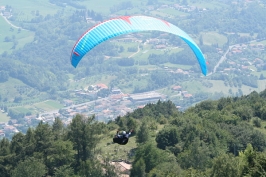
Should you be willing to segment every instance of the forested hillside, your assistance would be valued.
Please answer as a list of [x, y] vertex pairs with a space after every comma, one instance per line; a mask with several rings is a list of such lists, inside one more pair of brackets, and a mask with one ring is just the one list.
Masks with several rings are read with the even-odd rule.
[[37, 176], [116, 176], [120, 173], [109, 163], [117, 158], [116, 154], [125, 153], [122, 149], [114, 154], [116, 150], [112, 144], [112, 137], [117, 129], [124, 130], [134, 129], [133, 137], [128, 141], [134, 141], [125, 146], [129, 148], [134, 143], [137, 148], [131, 147], [127, 159], [132, 162], [131, 177], [150, 176], [162, 177], [169, 176], [217, 176], [221, 177], [262, 176], [266, 173], [266, 155], [264, 151], [266, 147], [265, 123], [266, 117], [266, 90], [260, 93], [254, 92], [246, 96], [222, 98], [216, 101], [206, 100], [182, 112], [170, 101], [163, 102], [159, 101], [155, 104], [148, 104], [143, 108], [139, 108], [123, 117], [119, 117], [107, 124], [97, 122], [94, 117], [85, 117], [81, 115], [76, 115], [68, 126], [64, 126], [58, 117], [52, 125], [41, 122], [36, 128], [29, 128], [26, 134], [18, 133], [14, 135], [11, 141], [5, 138], [0, 141], [0, 174], [4, 177], [14, 176], [15, 177], [23, 175], [28, 177]]
[[[192, 70], [198, 73], [199, 69], [194, 60], [194, 56], [190, 50], [174, 53], [163, 53], [165, 57], [152, 53], [139, 63], [139, 57], [135, 58], [132, 64], [119, 64], [119, 61], [105, 61], [104, 56], [117, 56], [121, 53], [125, 52], [124, 49], [106, 42], [95, 48], [86, 58], [90, 58], [82, 61], [82, 65], [78, 71], [74, 70], [69, 63], [69, 56], [74, 43], [84, 31], [101, 21], [109, 19], [111, 15], [117, 14], [120, 10], [135, 7], [128, 1], [126, 1], [109, 9], [113, 14], [106, 16], [91, 9], [86, 10], [79, 7], [78, 2], [68, 0], [65, 4], [60, 1], [52, 2], [60, 6], [66, 6], [66, 4], [76, 7], [76, 11], [67, 12], [62, 10], [53, 15], [48, 14], [47, 16], [38, 15], [30, 21], [19, 21], [21, 28], [34, 32], [34, 40], [26, 45], [22, 48], [14, 51], [10, 54], [3, 52], [0, 57], [1, 61], [0, 69], [4, 74], [0, 73], [0, 79], [6, 81], [10, 77], [17, 78], [30, 86], [39, 90], [48, 92], [68, 89], [66, 84], [70, 74], [74, 74], [77, 79], [100, 74], [110, 74], [118, 76], [112, 84], [119, 84], [124, 74], [135, 76], [138, 72], [138, 65], [156, 65], [170, 63], [174, 64], [193, 65]], [[264, 5], [256, 2], [247, 4], [243, 2], [233, 5], [225, 1], [221, 8], [209, 8], [205, 11], [198, 9], [190, 12], [189, 15], [172, 17], [160, 17], [171, 22], [190, 34], [198, 42], [200, 47], [206, 56], [209, 63], [208, 68], [211, 73], [220, 56], [215, 49], [218, 47], [224, 50], [230, 45], [247, 42], [256, 39], [260, 40], [266, 38], [265, 25], [265, 10]], [[227, 42], [221, 45], [221, 41], [217, 40], [216, 43], [209, 44], [205, 41], [212, 36], [203, 37], [206, 32], [216, 32], [225, 37]], [[180, 39], [174, 36], [165, 37], [167, 43], [183, 48], [182, 44]], [[151, 38], [160, 38], [161, 33], [156, 32], [146, 34], [138, 39], [144, 40]], [[147, 5], [152, 5], [157, 8], [164, 4], [164, 0], [157, 3], [147, 1]], [[145, 91], [159, 88], [156, 82], [150, 86], [141, 90], [135, 91]], [[148, 15], [152, 16], [149, 11], [146, 12], [144, 6], [136, 7], [140, 9], [143, 15]], [[189, 7], [196, 2], [179, 1], [175, 1]], [[13, 23], [18, 21], [19, 15], [15, 13], [10, 19]], [[4, 42], [16, 42], [11, 36], [6, 36], [9, 40]], [[264, 58], [264, 53], [262, 50], [262, 54], [258, 53], [253, 56]], [[169, 85], [169, 78], [161, 86]], [[90, 18], [93, 22], [87, 22], [86, 17]], [[150, 78], [154, 82], [159, 79]], [[140, 71], [146, 73], [145, 69]], [[251, 54], [244, 54], [245, 57]], [[206, 2], [202, 1], [203, 5]]]
[[[21, 6], [13, 0], [9, 2], [5, 0], [1, 12], [8, 15], [0, 21], [4, 26], [0, 44], [1, 48], [0, 57], [0, 106], [5, 114], [0, 115], [0, 121], [6, 122], [12, 119], [22, 120], [25, 116], [36, 115], [36, 118], [45, 111], [53, 111], [63, 107], [64, 100], [71, 100], [74, 104], [85, 103], [103, 97], [110, 96], [112, 88], [119, 88], [124, 94], [131, 94], [156, 91], [162, 94], [184, 110], [190, 106], [208, 98], [215, 99], [225, 96], [239, 96], [250, 93], [252, 90], [261, 91], [265, 88], [266, 79], [266, 44], [265, 1], [237, 1], [203, 0], [199, 1], [163, 0], [110, 1], [100, 8], [98, 4], [90, 0], [58, 0], [54, 1], [48, 0], [35, 2], [28, 0]], [[103, 21], [125, 15], [144, 15], [159, 18], [172, 23], [188, 33], [203, 52], [207, 62], [208, 73], [207, 77], [202, 77], [195, 55], [185, 42], [177, 36], [162, 32], [154, 31], [134, 33], [113, 38], [98, 45], [84, 57], [77, 68], [73, 68], [69, 60], [72, 49], [75, 43], [84, 32], [93, 26]], [[105, 94], [97, 93], [91, 96], [87, 88], [100, 83], [106, 85], [109, 89]], [[61, 105], [57, 106], [49, 105], [50, 109], [40, 109], [35, 104], [50, 100]], [[85, 97], [75, 93], [78, 89], [89, 95]], [[180, 86], [180, 90], [172, 90], [176, 86]], [[24, 127], [18, 129], [26, 132]], [[140, 105], [131, 105], [135, 108]], [[31, 7], [30, 11], [27, 7]]]

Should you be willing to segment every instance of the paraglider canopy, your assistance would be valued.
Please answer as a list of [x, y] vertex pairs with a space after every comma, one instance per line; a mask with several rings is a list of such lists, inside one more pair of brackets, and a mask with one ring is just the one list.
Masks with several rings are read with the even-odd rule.
[[117, 36], [129, 33], [145, 31], [160, 31], [164, 32], [171, 33], [178, 36], [186, 42], [192, 50], [196, 56], [202, 72], [205, 75], [207, 75], [207, 71], [206, 62], [203, 54], [200, 49], [194, 41], [190, 38], [188, 34], [176, 26], [166, 21], [157, 18], [145, 16], [124, 16], [112, 19], [111, 19], [101, 23], [93, 27], [84, 33], [76, 43], [73, 48], [70, 59], [73, 66], [76, 67], [85, 54], [87, 53], [97, 45], [104, 41]]

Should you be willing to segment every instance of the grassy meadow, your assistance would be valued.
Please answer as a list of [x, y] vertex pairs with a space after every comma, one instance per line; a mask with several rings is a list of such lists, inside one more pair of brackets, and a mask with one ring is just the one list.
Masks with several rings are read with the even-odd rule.
[[21, 1], [15, 0], [1, 0], [0, 5], [7, 5], [12, 7], [13, 13], [17, 15], [18, 17], [17, 21], [29, 21], [33, 18], [36, 17], [36, 12], [39, 11], [39, 14], [43, 16], [45, 16], [49, 14], [52, 15], [54, 14], [59, 10], [63, 8], [50, 3], [49, 0], [25, 0]]
[[7, 114], [0, 111], [0, 122], [9, 122], [7, 121], [11, 118], [7, 116]]
[[[0, 18], [0, 24], [1, 28], [0, 33], [0, 54], [1, 54], [6, 51], [6, 52], [10, 53], [16, 49], [21, 48], [27, 43], [32, 42], [34, 38], [34, 32], [29, 31], [25, 30], [19, 30], [18, 28], [12, 27], [1, 15]], [[16, 40], [18, 42], [16, 47], [14, 50], [13, 46], [14, 44], [12, 41]], [[5, 38], [8, 37], [11, 41], [9, 42], [5, 42]]]
[[227, 37], [218, 33], [219, 32], [203, 32], [205, 33], [201, 33], [204, 45], [210, 45], [218, 43], [218, 46], [221, 47], [227, 42]]

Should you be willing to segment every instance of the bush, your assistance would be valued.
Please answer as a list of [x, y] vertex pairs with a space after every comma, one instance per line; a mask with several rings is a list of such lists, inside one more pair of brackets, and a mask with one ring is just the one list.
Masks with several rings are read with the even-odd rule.
[[253, 119], [253, 122], [254, 126], [258, 127], [259, 129], [261, 126], [261, 119], [257, 117]]

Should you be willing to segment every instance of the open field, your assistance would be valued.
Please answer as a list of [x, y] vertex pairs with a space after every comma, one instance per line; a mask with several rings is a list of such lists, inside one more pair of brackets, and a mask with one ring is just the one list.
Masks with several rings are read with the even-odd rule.
[[222, 47], [227, 41], [227, 37], [216, 32], [205, 32], [201, 34], [202, 36], [204, 45], [210, 45], [218, 43], [219, 47]]
[[15, 107], [10, 109], [16, 112], [21, 113], [27, 114], [26, 113], [30, 112], [30, 109], [28, 109], [25, 107]]
[[127, 15], [141, 15], [142, 13], [142, 12], [139, 8], [135, 7], [135, 8], [125, 10], [121, 10], [115, 14], [117, 14], [122, 16]]
[[59, 10], [63, 8], [49, 3], [49, 0], [25, 0], [21, 1], [15, 0], [2, 0], [0, 3], [0, 5], [8, 5], [12, 7], [13, 13], [17, 15], [18, 17], [17, 21], [29, 21], [33, 18], [36, 17], [36, 13], [38, 10], [39, 14], [40, 15], [45, 16], [49, 14], [52, 15], [53, 15]]
[[190, 93], [196, 93], [200, 91], [204, 91], [205, 88], [204, 87], [200, 81], [196, 81], [194, 80], [192, 81], [186, 81], [181, 84], [182, 86], [182, 90], [185, 90], [189, 92]]
[[[214, 80], [198, 81], [192, 80], [194, 81], [186, 81], [181, 84], [182, 86], [182, 90], [185, 90], [192, 94], [195, 93], [203, 92], [214, 93], [216, 92], [219, 93], [221, 92], [226, 95], [229, 95], [229, 90], [231, 89], [233, 93], [239, 92], [238, 91], [239, 87], [235, 87], [225, 86], [223, 81], [219, 80]], [[245, 96], [253, 91], [261, 92], [262, 91], [266, 88], [266, 80], [259, 80], [258, 83], [258, 88], [255, 88], [244, 85], [240, 88], [242, 91]], [[165, 88], [166, 89], [161, 89], [161, 92], [167, 94], [171, 95], [176, 94], [169, 90]], [[208, 82], [213, 84], [213, 86], [209, 88], [205, 87], [202, 83], [204, 82]]]
[[207, 2], [203, 2], [197, 1], [199, 2], [193, 3], [190, 5], [197, 6], [199, 8], [206, 8], [210, 9], [221, 8], [225, 7], [223, 8], [230, 6], [223, 3], [220, 3], [223, 1], [219, 2], [212, 2], [214, 1]]
[[11, 118], [7, 116], [6, 113], [4, 113], [0, 111], [0, 122], [9, 122], [7, 121]]
[[193, 66], [187, 65], [183, 65], [168, 63], [162, 64], [166, 67], [179, 69], [188, 70]]
[[65, 107], [57, 101], [53, 100], [47, 100], [45, 101], [36, 103], [24, 106], [11, 107], [10, 109], [19, 113], [23, 113], [25, 114], [31, 112], [32, 114], [36, 114], [40, 112], [41, 111], [51, 111], [59, 109]]
[[[34, 37], [34, 33], [29, 31], [23, 30], [19, 31], [19, 29], [13, 27], [5, 21], [5, 20], [1, 15], [0, 18], [0, 24], [1, 28], [0, 35], [0, 53], [1, 55], [4, 51], [8, 51], [6, 52], [11, 53], [14, 49], [12, 48], [14, 44], [12, 41], [17, 41], [18, 43], [16, 47], [16, 49], [21, 48], [27, 43], [33, 41]], [[5, 42], [6, 37], [10, 39], [10, 42]]]
[[156, 16], [161, 18], [165, 18], [170, 16], [171, 17], [173, 16], [166, 13], [160, 11], [154, 10], [155, 11], [151, 11], [150, 13], [152, 16]]
[[58, 109], [65, 107], [57, 101], [52, 100], [48, 100], [46, 101], [34, 104], [33, 106], [35, 106], [37, 108], [42, 109], [46, 111], [50, 111]]
[[[111, 13], [110, 8], [117, 6], [122, 2], [126, 2], [127, 1], [115, 0], [110, 1], [102, 0], [98, 0], [96, 4], [95, 1], [83, 1], [79, 3], [83, 5], [88, 9], [92, 9], [96, 12], [101, 13], [104, 15], [110, 14]], [[127, 14], [128, 15], [139, 14], [141, 13], [140, 9], [145, 8], [146, 3], [147, 5], [147, 0], [143, 1], [144, 0], [133, 0], [135, 1], [130, 1], [134, 7], [135, 8], [129, 9], [125, 9], [121, 10], [115, 14], [121, 15], [125, 15], [126, 12]], [[166, 0], [165, 2], [167, 2]]]
[[[211, 80], [210, 81], [213, 85], [213, 87], [209, 88], [205, 88], [206, 92], [214, 93], [217, 92], [223, 92], [224, 94], [228, 94], [230, 88], [234, 94], [235, 93], [238, 92], [239, 87], [233, 87], [225, 86], [223, 81]], [[244, 95], [246, 95], [252, 92], [253, 91], [261, 92], [262, 91], [265, 89], [266, 80], [260, 80], [262, 81], [258, 81], [258, 83], [259, 87], [257, 88], [250, 87], [245, 85], [242, 85], [241, 89]]]
[[175, 9], [169, 8], [163, 8], [165, 9], [160, 9], [159, 11], [170, 16], [176, 16], [174, 17], [179, 16], [184, 16], [189, 15], [189, 13], [183, 12]]
[[4, 96], [8, 98], [13, 97], [15, 97], [18, 93], [17, 89], [14, 87], [23, 86], [27, 86], [24, 83], [19, 80], [9, 77], [9, 80], [5, 82], [1, 83], [0, 84], [0, 93], [3, 97], [4, 99]]
[[253, 42], [252, 44], [262, 44], [266, 45], [266, 40], [262, 40], [264, 41]]
[[140, 43], [132, 42], [114, 42], [115, 45], [120, 47], [121, 45], [124, 49], [124, 51], [120, 53], [119, 52], [120, 57], [122, 57], [126, 58], [137, 52], [138, 51], [134, 52], [129, 52], [128, 49], [134, 47], [134, 48], [138, 48], [139, 44]]

